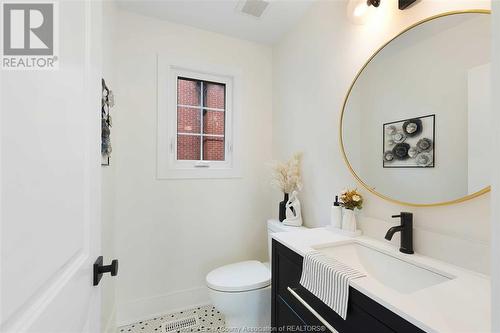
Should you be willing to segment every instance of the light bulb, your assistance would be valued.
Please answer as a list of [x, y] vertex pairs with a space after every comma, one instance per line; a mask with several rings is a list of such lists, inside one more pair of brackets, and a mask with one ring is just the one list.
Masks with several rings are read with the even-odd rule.
[[374, 11], [375, 7], [371, 5], [365, 0], [349, 0], [347, 7], [347, 15], [350, 20], [355, 24], [362, 24], [366, 23], [371, 16]]
[[368, 6], [366, 4], [360, 3], [355, 8], [353, 12], [353, 14], [355, 17], [359, 17], [363, 16], [366, 12], [368, 8]]

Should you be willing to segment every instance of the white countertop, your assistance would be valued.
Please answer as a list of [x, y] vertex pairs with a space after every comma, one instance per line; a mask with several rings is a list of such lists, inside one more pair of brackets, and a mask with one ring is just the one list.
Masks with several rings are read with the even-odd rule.
[[409, 255], [401, 253], [391, 244], [365, 237], [350, 238], [333, 232], [325, 228], [317, 228], [313, 229], [300, 229], [295, 231], [275, 233], [271, 236], [279, 242], [302, 256], [318, 247], [353, 241], [376, 248], [407, 261], [448, 273], [454, 276], [452, 280], [425, 288], [409, 294], [400, 293], [393, 289], [383, 285], [370, 276], [355, 279], [350, 282], [351, 286], [426, 332], [446, 332], [455, 333], [460, 332], [475, 333], [491, 331], [491, 314], [490, 297], [491, 293], [490, 280], [488, 276], [468, 270], [427, 257], [417, 254]]

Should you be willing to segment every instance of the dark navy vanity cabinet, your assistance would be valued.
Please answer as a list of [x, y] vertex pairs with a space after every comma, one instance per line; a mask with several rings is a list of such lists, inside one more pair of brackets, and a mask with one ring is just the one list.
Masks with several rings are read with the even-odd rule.
[[415, 326], [351, 287], [349, 293], [349, 301], [347, 317], [345, 321], [331, 309], [299, 284], [302, 268], [303, 257], [273, 239], [272, 246], [272, 326], [276, 332], [291, 331], [311, 331], [330, 332], [317, 316], [319, 316], [340, 333], [349, 332], [371, 332], [375, 333], [396, 332], [425, 332]]

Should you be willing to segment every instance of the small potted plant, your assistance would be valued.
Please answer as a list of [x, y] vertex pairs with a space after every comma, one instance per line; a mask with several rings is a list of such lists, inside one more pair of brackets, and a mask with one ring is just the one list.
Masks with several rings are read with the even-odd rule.
[[300, 166], [302, 157], [302, 153], [295, 153], [289, 161], [285, 162], [277, 162], [273, 167], [273, 184], [284, 193], [284, 200], [279, 203], [279, 220], [282, 222], [286, 217], [286, 204], [289, 199], [289, 194], [295, 191], [300, 191], [302, 187], [301, 174], [301, 168]]
[[349, 232], [356, 232], [357, 228], [356, 216], [354, 212], [355, 209], [361, 210], [363, 203], [363, 198], [361, 194], [355, 189], [347, 189], [342, 191], [340, 197], [340, 204], [344, 209], [342, 220], [342, 229]]

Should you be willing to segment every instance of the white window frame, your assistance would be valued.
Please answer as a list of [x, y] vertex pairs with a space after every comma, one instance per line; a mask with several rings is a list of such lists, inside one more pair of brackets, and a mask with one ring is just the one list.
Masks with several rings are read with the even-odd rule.
[[[158, 125], [157, 178], [162, 179], [189, 178], [227, 178], [240, 177], [238, 161], [236, 154], [238, 150], [236, 146], [237, 138], [234, 134], [240, 133], [237, 127], [236, 114], [241, 112], [236, 89], [239, 85], [239, 75], [237, 71], [225, 67], [203, 64], [198, 64], [174, 61], [158, 55]], [[178, 77], [225, 84], [226, 95], [225, 100], [225, 132], [224, 136], [225, 148], [225, 161], [201, 161], [177, 160], [177, 91]]]

